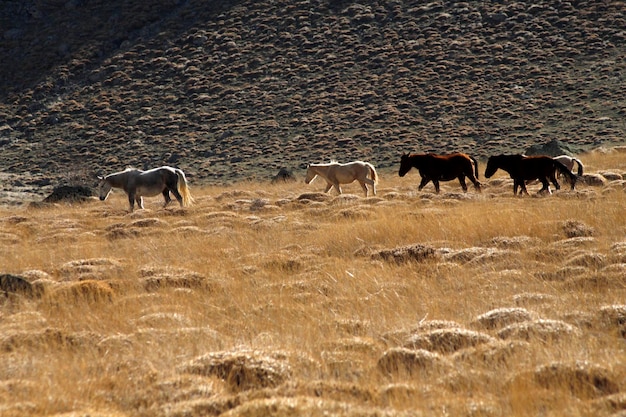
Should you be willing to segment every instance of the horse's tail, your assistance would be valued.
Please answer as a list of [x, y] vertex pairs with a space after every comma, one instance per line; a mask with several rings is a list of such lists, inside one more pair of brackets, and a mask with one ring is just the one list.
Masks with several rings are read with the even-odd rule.
[[569, 168], [559, 161], [555, 160], [553, 160], [555, 166], [561, 174], [565, 175], [570, 181], [572, 190], [574, 189], [577, 177], [576, 175], [571, 172]]
[[371, 174], [371, 178], [374, 183], [377, 183], [378, 181], [378, 175], [373, 165], [369, 163], [366, 163], [369, 169]]
[[584, 167], [582, 163], [579, 159], [573, 158], [572, 158], [574, 162], [576, 162], [578, 165], [578, 169], [577, 174], [578, 176], [582, 176], [583, 174]]
[[187, 207], [193, 204], [194, 200], [190, 192], [187, 181], [185, 175], [183, 171], [179, 169], [174, 169], [178, 177], [178, 189], [183, 199], [183, 206]]
[[474, 157], [470, 156], [469, 157], [473, 163], [474, 164], [474, 168], [475, 174], [476, 179], [479, 179], [479, 173], [478, 162]]

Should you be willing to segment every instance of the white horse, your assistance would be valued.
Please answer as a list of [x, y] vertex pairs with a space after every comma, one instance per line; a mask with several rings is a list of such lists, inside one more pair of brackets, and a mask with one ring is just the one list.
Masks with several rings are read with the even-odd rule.
[[[368, 188], [366, 184], [370, 185], [375, 196], [376, 194], [376, 184], [378, 181], [378, 176], [373, 165], [367, 162], [357, 161], [343, 164], [333, 161], [331, 163], [325, 164], [312, 164], [308, 165], [305, 183], [308, 184], [319, 175], [326, 180], [327, 184], [324, 192], [327, 192], [334, 186], [338, 193], [342, 195], [342, 190], [339, 184], [349, 184], [356, 180], [360, 183], [366, 197], [368, 196]], [[367, 178], [369, 174], [371, 178]]]
[[552, 158], [562, 163], [564, 165], [571, 171], [573, 171], [574, 165], [576, 163], [578, 164], [577, 175], [582, 177], [583, 173], [584, 167], [582, 163], [579, 159], [566, 155], [561, 155]]
[[103, 201], [107, 198], [113, 188], [118, 188], [122, 189], [127, 193], [130, 206], [129, 211], [133, 213], [135, 200], [141, 209], [144, 209], [143, 200], [143, 196], [149, 197], [163, 194], [165, 201], [164, 208], [172, 201], [169, 192], [173, 193], [181, 207], [192, 205], [193, 199], [189, 190], [184, 172], [180, 169], [164, 166], [145, 171], [131, 168], [102, 177], [98, 177], [100, 181], [99, 188], [99, 198]]

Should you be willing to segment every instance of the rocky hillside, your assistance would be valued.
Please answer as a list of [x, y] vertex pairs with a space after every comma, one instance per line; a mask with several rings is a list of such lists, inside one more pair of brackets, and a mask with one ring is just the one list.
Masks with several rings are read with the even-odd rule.
[[312, 161], [366, 159], [382, 168], [395, 166], [402, 151], [467, 151], [482, 159], [495, 152], [519, 152], [531, 145], [556, 138], [579, 150], [624, 142], [626, 135], [626, 2], [606, 0], [468, 1], [424, 1], [272, 0], [248, 1], [164, 0], [133, 2], [118, 0], [6, 0], [0, 3], [0, 57], [0, 172], [29, 174], [25, 183], [44, 185], [116, 170], [132, 165], [143, 168], [166, 164], [185, 168], [192, 181], [208, 183], [270, 177], [282, 167], [298, 170]]

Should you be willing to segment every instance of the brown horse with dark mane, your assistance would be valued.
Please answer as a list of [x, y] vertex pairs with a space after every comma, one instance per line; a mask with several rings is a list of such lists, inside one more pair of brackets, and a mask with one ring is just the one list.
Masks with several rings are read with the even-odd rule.
[[432, 180], [437, 194], [440, 192], [440, 181], [448, 181], [458, 178], [460, 184], [464, 192], [467, 192], [466, 177], [473, 183], [476, 190], [481, 192], [481, 185], [478, 179], [478, 162], [472, 157], [466, 154], [460, 153], [456, 153], [445, 155], [439, 155], [432, 153], [425, 154], [405, 154], [401, 156], [399, 176], [404, 177], [411, 168], [416, 168], [419, 172], [422, 178], [419, 188], [420, 192], [428, 182]]
[[505, 155], [491, 156], [488, 160], [485, 172], [485, 178], [491, 178], [499, 168], [506, 171], [514, 181], [514, 195], [517, 195], [518, 188], [520, 188], [520, 196], [522, 193], [529, 194], [526, 188], [525, 182], [532, 180], [539, 180], [543, 186], [539, 193], [546, 191], [550, 193], [549, 181], [553, 183], [556, 189], [559, 190], [560, 186], [557, 181], [555, 175], [557, 171], [569, 178], [572, 191], [575, 187], [576, 177], [564, 164], [548, 156], [528, 156], [518, 154], [514, 155]]

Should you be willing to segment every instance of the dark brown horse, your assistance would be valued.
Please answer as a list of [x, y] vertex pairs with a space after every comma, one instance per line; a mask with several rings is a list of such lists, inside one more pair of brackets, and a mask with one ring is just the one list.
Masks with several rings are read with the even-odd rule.
[[471, 156], [461, 153], [457, 153], [445, 155], [439, 155], [432, 153], [426, 154], [405, 154], [401, 156], [399, 175], [402, 178], [412, 168], [416, 168], [419, 172], [422, 178], [419, 188], [420, 192], [429, 181], [433, 182], [436, 192], [440, 192], [439, 181], [448, 181], [458, 178], [463, 191], [467, 193], [467, 186], [465, 181], [465, 177], [469, 178], [477, 191], [481, 192], [481, 185], [478, 179], [478, 162]]
[[549, 156], [528, 156], [517, 154], [515, 155], [505, 155], [491, 156], [488, 160], [485, 172], [485, 178], [491, 178], [499, 168], [506, 171], [514, 181], [514, 195], [517, 195], [518, 188], [520, 188], [520, 195], [523, 193], [529, 195], [524, 182], [532, 180], [539, 180], [543, 186], [539, 193], [546, 191], [550, 193], [549, 181], [553, 183], [556, 189], [559, 190], [560, 186], [557, 181], [555, 175], [557, 171], [569, 178], [572, 191], [575, 187], [576, 177], [565, 165]]

